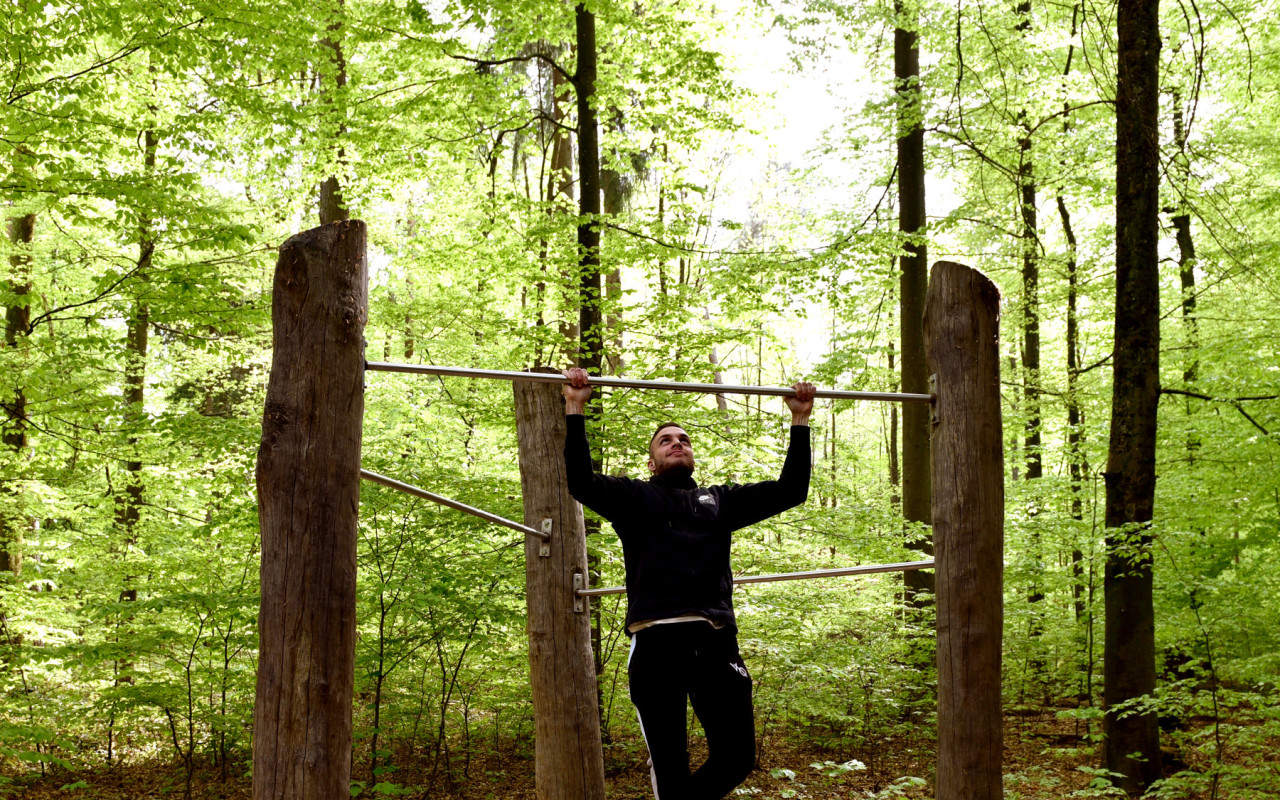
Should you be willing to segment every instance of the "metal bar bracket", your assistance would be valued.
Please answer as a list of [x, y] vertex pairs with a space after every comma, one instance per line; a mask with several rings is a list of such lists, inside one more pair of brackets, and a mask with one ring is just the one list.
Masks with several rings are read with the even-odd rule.
[[541, 523], [541, 532], [546, 535], [540, 538], [539, 549], [539, 557], [549, 558], [551, 554], [550, 542], [553, 525], [553, 520], [550, 518], [544, 518]]
[[585, 609], [585, 600], [583, 596], [580, 592], [586, 588], [586, 584], [583, 573], [579, 570], [575, 570], [573, 574], [573, 586], [574, 592], [573, 609], [575, 613], [582, 613]]

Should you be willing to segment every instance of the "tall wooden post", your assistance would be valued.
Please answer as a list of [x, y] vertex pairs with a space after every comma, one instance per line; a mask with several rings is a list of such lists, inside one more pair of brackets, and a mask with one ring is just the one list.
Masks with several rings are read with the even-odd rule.
[[936, 556], [938, 704], [938, 754], [935, 797], [939, 800], [994, 800], [1002, 797], [1002, 713], [1001, 670], [1004, 489], [998, 343], [999, 292], [993, 283], [978, 271], [952, 262], [936, 262], [931, 273], [924, 318], [927, 361], [936, 386], [932, 441], [932, 507]]
[[536, 792], [539, 800], [603, 800], [605, 794], [603, 761], [587, 600], [581, 600], [581, 611], [575, 612], [574, 575], [587, 575], [586, 541], [581, 507], [568, 493], [563, 452], [566, 430], [561, 385], [518, 381], [513, 383], [525, 520], [528, 526], [544, 530], [544, 520], [550, 520], [549, 554], [542, 555], [541, 541], [532, 536], [525, 539], [529, 653], [536, 740]]
[[260, 649], [254, 721], [253, 790], [254, 800], [327, 800], [350, 796], [356, 593], [356, 535], [363, 406], [363, 332], [367, 316], [366, 233], [364, 223], [350, 220], [319, 227], [291, 237], [280, 248], [273, 290], [273, 354], [257, 468], [262, 549], [261, 564]]

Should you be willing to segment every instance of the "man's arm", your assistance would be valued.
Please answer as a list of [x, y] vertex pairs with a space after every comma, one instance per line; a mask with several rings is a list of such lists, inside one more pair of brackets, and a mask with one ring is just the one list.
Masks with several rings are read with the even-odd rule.
[[812, 410], [815, 386], [807, 381], [795, 384], [796, 395], [784, 398], [792, 414], [789, 444], [781, 473], [777, 480], [727, 488], [722, 495], [722, 513], [725, 524], [732, 530], [743, 528], [803, 503], [807, 497], [811, 470], [811, 447], [809, 421]]
[[601, 475], [594, 472], [585, 427], [584, 407], [592, 392], [586, 370], [572, 367], [564, 372], [569, 381], [563, 388], [566, 418], [566, 436], [564, 452], [568, 489], [574, 498], [601, 516], [611, 520], [626, 514], [633, 491], [631, 482], [626, 479]]

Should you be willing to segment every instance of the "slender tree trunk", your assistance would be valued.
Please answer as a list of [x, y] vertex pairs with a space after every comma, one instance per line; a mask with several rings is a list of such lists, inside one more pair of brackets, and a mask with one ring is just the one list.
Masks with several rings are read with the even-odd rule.
[[595, 16], [584, 3], [575, 8], [577, 67], [574, 78], [577, 100], [579, 176], [579, 214], [577, 237], [580, 273], [579, 366], [597, 375], [602, 362], [603, 339], [600, 246], [601, 182], [596, 104], [597, 57]]
[[[607, 345], [604, 349], [604, 359], [610, 375], [621, 376], [625, 371], [625, 364], [622, 357], [622, 330], [623, 322], [621, 314], [623, 294], [621, 267], [615, 267], [607, 272], [605, 287], [605, 295], [609, 312], [605, 321], [607, 333]], [[600, 167], [603, 201], [603, 212], [606, 217], [615, 218], [624, 212], [629, 192], [629, 180], [618, 170]], [[621, 127], [622, 119], [621, 111], [614, 114], [614, 129]]]
[[[889, 483], [891, 492], [890, 499], [891, 506], [897, 510], [901, 505], [901, 480], [898, 444], [899, 424], [898, 404], [891, 403], [889, 410], [889, 435], [888, 458]], [[888, 345], [888, 368], [891, 374], [895, 371], [895, 358], [893, 342]], [[896, 385], [893, 391], [902, 391]]]
[[[1066, 320], [1067, 384], [1066, 398], [1067, 420], [1067, 442], [1071, 496], [1070, 505], [1071, 518], [1078, 522], [1083, 522], [1083, 483], [1084, 457], [1082, 449], [1083, 417], [1079, 396], [1079, 332], [1078, 309], [1079, 283], [1076, 239], [1064, 197], [1059, 194], [1057, 204], [1068, 248], [1066, 267], [1067, 281], [1067, 315]], [[1083, 554], [1078, 545], [1074, 545], [1071, 556], [1073, 581], [1072, 587], [1073, 605], [1076, 622], [1085, 620]]]
[[[1082, 448], [1083, 427], [1084, 423], [1078, 388], [1080, 364], [1079, 359], [1079, 274], [1077, 242], [1065, 198], [1060, 189], [1056, 201], [1067, 247], [1066, 273], [1067, 279], [1066, 348], [1067, 371], [1066, 378], [1067, 439], [1071, 496], [1070, 511], [1072, 520], [1083, 522], [1083, 487], [1084, 459]], [[1085, 621], [1083, 552], [1076, 542], [1071, 552], [1073, 609], [1077, 623]], [[1073, 44], [1069, 47], [1063, 73], [1064, 95], [1073, 64], [1075, 48]], [[1067, 138], [1071, 129], [1070, 101], [1063, 99], [1063, 138]], [[1070, 35], [1073, 42], [1077, 36], [1081, 4], [1073, 4]]]
[[[319, 188], [319, 199], [318, 214], [321, 224], [328, 224], [350, 219], [349, 213], [342, 196], [339, 180], [336, 176], [329, 176], [322, 181]], [[342, 153], [340, 148], [339, 157]]]
[[1197, 258], [1195, 245], [1191, 235], [1190, 216], [1187, 212], [1182, 212], [1172, 217], [1179, 253], [1178, 260], [1182, 297], [1181, 306], [1183, 323], [1190, 353], [1184, 368], [1183, 379], [1186, 384], [1191, 385], [1197, 380], [1199, 364], [1198, 355], [1199, 344], [1198, 323], [1196, 312], [1196, 288], [1195, 267]]
[[349, 796], [352, 752], [351, 737], [356, 621], [356, 547], [363, 406], [363, 342], [367, 297], [364, 223], [353, 221], [315, 228], [292, 237], [281, 246], [272, 292], [273, 357], [256, 468], [262, 536], [259, 659], [254, 717], [253, 792], [254, 800], [327, 800]]
[[[584, 3], [575, 7], [575, 21], [577, 68], [573, 80], [576, 96], [578, 151], [579, 219], [577, 225], [578, 260], [580, 273], [579, 296], [579, 333], [578, 366], [593, 374], [600, 374], [605, 361], [604, 352], [605, 327], [603, 323], [600, 245], [600, 228], [602, 181], [599, 154], [598, 118], [596, 107], [597, 51], [595, 16]], [[602, 673], [604, 662], [598, 609], [593, 608], [591, 642], [596, 677]], [[595, 679], [597, 725], [602, 726], [605, 716], [603, 688]], [[598, 581], [598, 559], [592, 556], [588, 560], [588, 581]], [[600, 417], [599, 399], [587, 408], [589, 422], [598, 424]], [[592, 452], [593, 469], [601, 470], [604, 464], [598, 452]], [[587, 534], [598, 534], [599, 526], [594, 521]]]
[[[1182, 320], [1188, 353], [1183, 370], [1183, 380], [1188, 390], [1197, 381], [1199, 368], [1199, 339], [1195, 271], [1197, 259], [1195, 245], [1191, 232], [1190, 204], [1187, 198], [1190, 180], [1190, 169], [1181, 94], [1175, 91], [1172, 96], [1173, 114], [1173, 128], [1176, 150], [1172, 172], [1179, 201], [1171, 217], [1178, 249]], [[1188, 461], [1194, 463], [1200, 446], [1200, 439], [1194, 428], [1188, 432], [1186, 441]], [[1187, 397], [1185, 410], [1189, 419], [1192, 414], [1192, 398]]]
[[[573, 140], [563, 125], [568, 116], [566, 94], [574, 82], [565, 78], [559, 70], [551, 70], [551, 92], [549, 114], [554, 125], [549, 126], [550, 144], [550, 156], [548, 170], [545, 176], [545, 201], [547, 214], [553, 217], [562, 213], [569, 213], [574, 195], [573, 156]], [[565, 357], [575, 358], [573, 343], [579, 336], [579, 320], [561, 319], [558, 326], [565, 348]], [[546, 297], [546, 284], [540, 281], [536, 288], [539, 315], [538, 324], [544, 325], [543, 302]], [[545, 239], [540, 242], [540, 258], [544, 275], [550, 269], [547, 262], [549, 242]], [[566, 296], [564, 306], [571, 309], [575, 303]], [[565, 291], [573, 292], [572, 286]]]
[[[23, 381], [25, 370], [22, 366], [30, 322], [30, 305], [27, 299], [31, 291], [31, 256], [29, 250], [33, 241], [36, 215], [32, 213], [11, 218], [7, 222], [7, 232], [11, 246], [9, 287], [14, 299], [6, 309], [5, 339], [6, 359], [14, 367], [10, 373], [14, 383], [10, 400], [0, 405], [5, 417], [0, 423], [0, 439], [16, 461], [23, 459], [28, 446], [27, 398]], [[22, 510], [22, 494], [6, 484], [0, 498], [0, 571], [20, 575], [22, 570], [22, 550], [29, 522]]]
[[[723, 373], [719, 370], [720, 361], [717, 348], [713, 345], [708, 354], [708, 360], [709, 364], [716, 368], [713, 373], [713, 383], [718, 384], [723, 384]], [[728, 410], [728, 404], [725, 395], [717, 393], [715, 399], [718, 411], [725, 414]], [[711, 319], [709, 307], [704, 307], [703, 314], [703, 319], [709, 323]]]
[[[1037, 212], [1037, 186], [1035, 177], [1032, 135], [1027, 115], [1024, 110], [1019, 116], [1020, 123], [1018, 182], [1023, 302], [1023, 329], [1022, 358], [1024, 413], [1026, 417], [1024, 442], [1025, 480], [1036, 480], [1042, 476], [1041, 443], [1040, 372], [1039, 248]], [[1031, 10], [1030, 2], [1019, 3], [1018, 13], [1029, 17]], [[1017, 26], [1024, 36], [1031, 25], [1027, 18]]]
[[[1040, 371], [1039, 245], [1037, 207], [1037, 188], [1031, 126], [1027, 110], [1019, 111], [1017, 190], [1020, 230], [1023, 323], [1021, 355], [1025, 422], [1023, 448], [1025, 481], [1032, 482], [1042, 478]], [[1033, 574], [1028, 588], [1030, 655], [1030, 676], [1042, 695], [1047, 692], [1044, 674], [1044, 661], [1039, 642], [1043, 627], [1041, 606], [1044, 596], [1040, 582], [1043, 571], [1043, 544], [1035, 518], [1038, 514], [1037, 489], [1034, 484], [1027, 487], [1031, 558]], [[1024, 49], [1031, 49], [1027, 39], [1031, 26], [1031, 0], [1023, 0], [1014, 7], [1019, 21], [1015, 28], [1022, 36]]]
[[[552, 93], [550, 114], [555, 125], [551, 128], [550, 157], [549, 171], [546, 177], [545, 199], [549, 207], [558, 202], [564, 205], [563, 211], [567, 212], [574, 195], [573, 165], [573, 142], [570, 133], [563, 127], [568, 114], [564, 97], [572, 82], [567, 80], [559, 71], [552, 71]], [[549, 213], [556, 213], [556, 209], [549, 208]]]
[[[345, 112], [345, 88], [347, 84], [346, 62], [342, 44], [342, 33], [345, 10], [344, 0], [337, 0], [334, 9], [334, 21], [328, 26], [329, 36], [322, 40], [322, 45], [331, 52], [329, 58], [331, 64], [333, 88], [328, 91], [327, 103], [339, 120], [336, 133], [337, 148], [336, 152], [339, 169], [345, 165], [345, 152], [341, 142], [347, 130], [342, 116]], [[321, 225], [349, 219], [349, 211], [343, 198], [339, 179], [336, 174], [323, 179], [319, 187], [318, 213]]]
[[[130, 430], [126, 445], [125, 486], [123, 495], [117, 497], [116, 521], [122, 532], [126, 560], [131, 547], [136, 544], [144, 499], [143, 464], [139, 450], [140, 440], [138, 433], [145, 425], [145, 392], [150, 311], [148, 291], [155, 246], [151, 217], [143, 214], [139, 223], [139, 251], [132, 309], [126, 324], [124, 393], [126, 428]], [[158, 139], [155, 130], [146, 130], [143, 135], [145, 172], [149, 175], [154, 172]], [[133, 575], [126, 574], [121, 599], [127, 601], [137, 600], [137, 587], [132, 585]]]
[[[925, 175], [922, 94], [919, 82], [918, 6], [909, 0], [895, 2], [896, 19], [894, 61], [898, 111], [899, 230], [905, 235], [904, 252], [899, 258], [902, 392], [929, 393], [923, 334], [923, 316], [927, 282], [927, 251], [925, 241]], [[909, 523], [928, 525], [931, 521], [929, 411], [922, 404], [907, 404], [902, 411], [902, 490], [904, 519]], [[906, 600], [911, 606], [930, 603], [926, 598], [916, 598], [922, 592], [932, 595], [935, 577], [931, 571], [919, 570], [904, 573]], [[907, 545], [929, 556], [933, 553], [932, 537], [914, 535]]]
[[[1023, 327], [1022, 360], [1024, 408], [1026, 419], [1024, 443], [1025, 480], [1034, 480], [1042, 477], [1041, 454], [1040, 386], [1039, 381], [1040, 359], [1040, 338], [1038, 286], [1039, 278], [1039, 240], [1037, 228], [1037, 185], [1035, 176], [1032, 133], [1026, 110], [1019, 113], [1020, 137], [1018, 143], [1020, 157], [1017, 175], [1018, 183], [1023, 302]], [[1024, 36], [1029, 29], [1030, 1], [1018, 4], [1017, 12], [1025, 18], [1017, 27]]]
[[1118, 13], [1116, 236], [1116, 297], [1113, 398], [1106, 485], [1107, 560], [1105, 579], [1104, 697], [1107, 770], [1120, 775], [1113, 782], [1133, 797], [1139, 796], [1162, 774], [1156, 713], [1126, 707], [1155, 692], [1155, 636], [1151, 521], [1153, 517], [1159, 374], [1159, 264], [1158, 243], [1159, 177], [1158, 112], [1159, 20], [1157, 0], [1121, 0]]

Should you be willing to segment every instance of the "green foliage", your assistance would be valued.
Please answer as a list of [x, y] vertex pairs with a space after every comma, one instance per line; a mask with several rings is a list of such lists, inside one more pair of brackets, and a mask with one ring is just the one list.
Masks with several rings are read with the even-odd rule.
[[[15, 777], [148, 759], [241, 772], [250, 752], [257, 644], [258, 522], [252, 475], [270, 353], [271, 251], [315, 219], [317, 182], [336, 175], [352, 212], [370, 225], [369, 357], [515, 370], [572, 361], [581, 299], [571, 174], [574, 88], [555, 69], [575, 69], [572, 5], [526, 0], [498, 3], [94, 2], [11, 5], [0, 37], [6, 101], [0, 105], [0, 191], [9, 221], [35, 215], [32, 242], [6, 237], [0, 297], [11, 314], [28, 305], [30, 321], [1, 347], [0, 544], [24, 559], [0, 584], [0, 768]], [[736, 18], [684, 3], [598, 3], [602, 159], [621, 187], [602, 225], [602, 261], [619, 281], [602, 299], [608, 357], [631, 377], [785, 385], [803, 376], [840, 389], [894, 390], [898, 363], [894, 136], [902, 122], [891, 77], [892, 6], [827, 0], [742, 8]], [[1164, 10], [1164, 324], [1157, 510], [1154, 561], [1161, 687], [1140, 705], [1158, 712], [1180, 764], [1156, 790], [1159, 797], [1274, 795], [1280, 589], [1274, 565], [1280, 538], [1275, 270], [1280, 201], [1271, 134], [1277, 90], [1275, 4]], [[1052, 708], [1094, 745], [1100, 725], [1104, 474], [1111, 385], [1114, 35], [1107, 23], [1062, 5], [920, 4], [923, 105], [931, 176], [930, 252], [979, 266], [1005, 290], [1003, 354], [1017, 363], [1030, 306], [1021, 281], [1019, 165], [1034, 162], [1041, 368], [1006, 372], [1005, 700], [1012, 709]], [[482, 755], [532, 757], [520, 539], [517, 534], [373, 487], [361, 490], [354, 795], [408, 794], [396, 770], [427, 762], [430, 782], [465, 783]], [[743, 648], [755, 680], [762, 749], [797, 743], [823, 753], [816, 780], [838, 782], [855, 762], [884, 775], [879, 750], [888, 737], [931, 748], [934, 677], [925, 669], [932, 616], [903, 616], [894, 576], [747, 587], [736, 595]], [[821, 403], [813, 421], [816, 460], [810, 503], [736, 537], [735, 568], [750, 574], [908, 560], [888, 449], [901, 427], [886, 406]], [[363, 465], [509, 517], [521, 516], [509, 386], [378, 374], [367, 378]], [[648, 431], [673, 416], [694, 433], [701, 480], [746, 482], [774, 476], [785, 444], [785, 419], [776, 400], [661, 395], [603, 391], [592, 437], [607, 472], [642, 476]], [[787, 108], [741, 78], [769, 27], [790, 45], [773, 55], [797, 86], [828, 88], [839, 119], [804, 155], [764, 142]], [[602, 695], [611, 760], [643, 761], [626, 695], [623, 605], [602, 603]], [[1194, 325], [1184, 317], [1172, 217], [1187, 212], [1196, 249]], [[1043, 478], [1025, 481], [1028, 380], [1038, 382]], [[588, 540], [603, 585], [623, 582], [622, 549], [606, 525]], [[1069, 792], [1030, 772], [1010, 779], [1011, 790]], [[1076, 369], [1068, 370], [1068, 295], [1075, 296]], [[920, 794], [920, 778], [900, 778], [879, 796]], [[1080, 796], [1108, 793], [1108, 775], [1090, 771]]]

